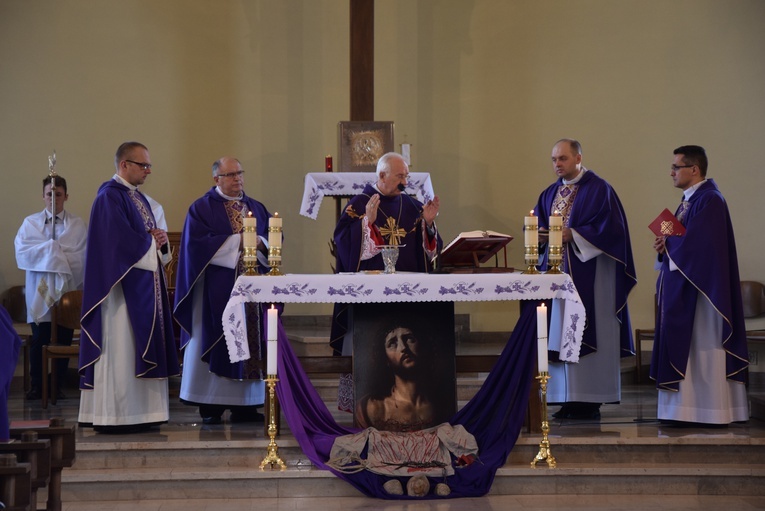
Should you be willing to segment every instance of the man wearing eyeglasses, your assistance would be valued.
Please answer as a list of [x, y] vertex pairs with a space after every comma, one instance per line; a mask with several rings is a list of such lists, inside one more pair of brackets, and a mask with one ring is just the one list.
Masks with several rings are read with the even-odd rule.
[[[582, 165], [582, 146], [577, 140], [563, 138], [554, 145], [551, 157], [554, 171], [558, 179], [541, 193], [534, 212], [539, 218], [540, 238], [546, 240], [550, 216], [557, 212], [562, 216], [562, 270], [571, 275], [586, 310], [586, 323], [582, 324], [583, 337], [579, 363], [571, 364], [551, 361], [549, 368], [548, 402], [563, 404], [553, 416], [560, 419], [596, 420], [600, 418], [600, 406], [604, 403], [619, 403], [621, 396], [621, 381], [620, 358], [634, 354], [627, 299], [629, 293], [636, 283], [636, 277], [626, 216], [620, 201], [613, 187], [601, 177]], [[541, 268], [547, 268], [549, 251], [540, 249]]]
[[167, 232], [158, 226], [150, 203], [138, 188], [152, 172], [152, 164], [147, 146], [137, 142], [124, 142], [118, 149], [115, 156], [116, 175], [100, 187], [92, 207], [88, 235], [83, 301], [82, 338], [80, 357], [81, 394], [79, 422], [92, 425], [99, 432], [129, 432], [142, 431], [169, 420], [168, 376], [180, 374], [164, 271], [161, 263], [162, 247], [167, 245]]
[[[26, 396], [28, 400], [40, 399], [42, 387], [42, 347], [49, 344], [52, 336], [51, 309], [67, 291], [82, 289], [86, 245], [87, 227], [81, 218], [64, 209], [65, 202], [69, 199], [66, 180], [60, 176], [49, 176], [43, 179], [43, 198], [45, 210], [26, 217], [15, 238], [15, 249], [18, 268], [26, 271], [25, 294], [27, 309], [27, 320], [32, 330], [32, 340], [30, 348], [30, 389]], [[57, 365], [58, 400], [65, 397], [62, 390], [65, 382], [68, 359], [54, 360]], [[59, 344], [70, 345], [73, 338], [73, 330], [59, 326], [57, 330], [57, 340]]]
[[708, 161], [705, 150], [701, 146], [689, 145], [675, 149], [670, 174], [675, 187], [683, 190], [682, 202], [675, 215], [687, 230], [680, 236], [656, 237], [654, 247], [658, 254], [657, 267], [660, 271], [656, 286], [658, 302], [654, 345], [650, 373], [658, 388], [658, 419], [671, 423], [692, 423], [722, 426], [732, 422], [747, 421], [749, 417], [746, 389], [748, 357], [735, 239], [728, 207], [714, 180], [706, 178]]
[[258, 270], [263, 274], [269, 270], [267, 256], [268, 222], [271, 215], [262, 203], [246, 195], [244, 191], [244, 171], [238, 159], [224, 156], [212, 164], [212, 175], [215, 185], [189, 207], [182, 234], [176, 286], [175, 316], [182, 328], [181, 343], [184, 353], [183, 374], [181, 382], [180, 399], [186, 403], [197, 407], [205, 425], [222, 423], [225, 410], [230, 409], [230, 422], [245, 422], [262, 421], [264, 416], [255, 409], [264, 403], [264, 384], [257, 360], [265, 358], [259, 339], [265, 338], [258, 326], [263, 325], [263, 311], [260, 305], [254, 305], [252, 311], [248, 311], [248, 326], [256, 329], [249, 337], [253, 344], [250, 350], [253, 359], [246, 362], [231, 363], [224, 337], [222, 321], [223, 311], [238, 276], [243, 273], [243, 218], [249, 217], [255, 218], [258, 237], [257, 246]]

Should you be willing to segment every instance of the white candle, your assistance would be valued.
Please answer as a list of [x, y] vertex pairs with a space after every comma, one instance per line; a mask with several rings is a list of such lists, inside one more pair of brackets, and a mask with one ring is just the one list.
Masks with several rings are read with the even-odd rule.
[[524, 217], [524, 240], [525, 246], [538, 246], [538, 217], [535, 216], [533, 210], [531, 210], [528, 216]]
[[278, 313], [273, 304], [267, 312], [267, 375], [277, 375], [277, 335]]
[[269, 220], [269, 225], [268, 242], [270, 247], [278, 248], [281, 247], [282, 241], [282, 218], [278, 216], [278, 213], [275, 213]]
[[[557, 209], [549, 219], [550, 230], [549, 237], [549, 244], [552, 246], [562, 246], [562, 231], [563, 219]], [[554, 230], [553, 227], [557, 227]]]
[[[245, 249], [251, 249], [255, 250], [257, 246], [257, 227], [256, 218], [252, 216], [252, 212], [248, 210], [248, 215], [243, 218], [242, 242]], [[248, 255], [245, 250], [244, 259], [246, 261], [251, 261], [256, 259], [256, 255]]]
[[541, 304], [537, 309], [538, 360], [538, 372], [548, 372], [548, 367], [547, 316], [547, 309], [545, 304]]
[[409, 144], [402, 144], [402, 156], [407, 165], [411, 165], [411, 145]]

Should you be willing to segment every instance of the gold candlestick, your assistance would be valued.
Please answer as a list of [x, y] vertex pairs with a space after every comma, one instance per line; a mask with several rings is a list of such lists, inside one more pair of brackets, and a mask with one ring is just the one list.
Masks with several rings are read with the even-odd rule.
[[262, 471], [269, 464], [272, 470], [278, 464], [281, 470], [285, 470], [286, 466], [284, 462], [278, 455], [278, 447], [275, 441], [277, 433], [276, 418], [275, 389], [278, 379], [276, 375], [267, 375], [266, 382], [269, 394], [269, 420], [268, 433], [270, 440], [267, 450], [267, 454], [259, 466]]
[[557, 463], [554, 457], [551, 453], [548, 435], [550, 429], [547, 414], [547, 381], [550, 379], [549, 372], [540, 372], [536, 379], [539, 380], [542, 414], [542, 421], [541, 426], [543, 438], [539, 445], [540, 449], [536, 456], [531, 463], [531, 468], [536, 468], [536, 464], [541, 461], [546, 461], [548, 468], [556, 468]]
[[244, 275], [249, 276], [259, 276], [260, 274], [257, 269], [258, 268], [257, 253], [257, 247], [244, 247], [243, 261], [244, 269], [245, 267]]
[[[281, 247], [276, 247], [270, 246], [268, 252], [269, 253], [268, 258], [269, 264], [271, 268], [267, 275], [270, 276], [282, 276], [285, 274], [280, 270], [281, 262]], [[281, 230], [279, 227], [279, 233]]]
[[538, 245], [525, 245], [525, 262], [527, 265], [527, 269], [521, 273], [524, 274], [538, 274], [540, 273], [536, 267], [539, 262], [539, 252]]

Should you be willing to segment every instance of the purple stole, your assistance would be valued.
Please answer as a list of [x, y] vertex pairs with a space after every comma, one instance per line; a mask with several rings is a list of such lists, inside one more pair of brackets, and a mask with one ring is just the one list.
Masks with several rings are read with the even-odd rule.
[[[185, 347], [190, 339], [193, 321], [193, 302], [194, 286], [202, 276], [204, 280], [204, 296], [202, 304], [202, 360], [209, 364], [211, 372], [223, 377], [235, 379], [261, 378], [261, 373], [257, 362], [263, 358], [264, 352], [262, 330], [262, 308], [269, 305], [256, 306], [252, 314], [248, 314], [248, 328], [254, 331], [249, 335], [251, 358], [245, 362], [231, 363], [223, 335], [222, 315], [236, 280], [242, 270], [240, 257], [239, 268], [233, 269], [209, 264], [213, 257], [230, 236], [242, 232], [242, 210], [251, 211], [256, 220], [258, 235], [267, 238], [269, 213], [263, 204], [245, 195], [240, 201], [230, 201], [220, 196], [213, 187], [206, 194], [191, 205], [186, 218], [182, 234], [177, 275], [174, 315], [181, 327], [181, 347]], [[266, 273], [268, 268], [258, 265], [260, 273]]]
[[[721, 347], [726, 351], [726, 371], [728, 379], [744, 383], [747, 377], [748, 357], [736, 248], [732, 225], [726, 202], [713, 180], [709, 179], [696, 190], [688, 201], [681, 204], [676, 214], [686, 228], [685, 235], [666, 239], [666, 251], [661, 260], [662, 264], [656, 287], [658, 302], [654, 347], [651, 366], [651, 377], [657, 381], [657, 388], [678, 390], [680, 381], [684, 379], [689, 355], [696, 304], [700, 294], [710, 302], [722, 318], [722, 330]], [[669, 271], [670, 258], [679, 270]]]
[[[635, 271], [626, 216], [617, 194], [609, 184], [589, 169], [576, 185], [564, 185], [561, 178], [543, 191], [535, 208], [540, 228], [549, 229], [549, 217], [556, 209], [564, 216], [564, 226], [573, 229], [591, 244], [616, 261], [614, 280], [616, 299], [613, 312], [620, 322], [620, 343], [622, 356], [628, 356], [634, 353], [630, 320], [627, 303], [629, 293], [636, 283]], [[562, 269], [572, 277], [588, 314], [580, 355], [585, 355], [597, 349], [597, 335], [595, 324], [594, 284], [597, 258], [584, 262], [578, 259], [569, 244], [564, 244]], [[540, 254], [540, 263], [542, 270], [547, 268], [547, 251]]]
[[[407, 246], [400, 249], [396, 267], [399, 271], [422, 272], [431, 272], [433, 267], [425, 251], [421, 224], [423, 204], [409, 195], [387, 196], [380, 194], [380, 204], [375, 224], [380, 230], [386, 243], [392, 244], [390, 240], [391, 235], [398, 239], [398, 244]], [[352, 198], [348, 203], [334, 231], [334, 239], [336, 250], [336, 272], [355, 272], [369, 270], [384, 270], [381, 253], [367, 260], [361, 260], [363, 235], [362, 222], [368, 200], [375, 194], [380, 193], [371, 185], [366, 185], [362, 193]], [[342, 349], [342, 338], [346, 330], [347, 321], [345, 317], [346, 306], [336, 305], [334, 314], [330, 344], [338, 354]], [[437, 239], [437, 251], [443, 246], [439, 235]]]
[[135, 341], [135, 376], [142, 378], [162, 378], [179, 373], [179, 368], [164, 273], [160, 262], [158, 271], [152, 272], [132, 268], [150, 249], [152, 237], [147, 231], [156, 225], [149, 204], [139, 191], [133, 191], [113, 179], [101, 185], [92, 207], [89, 226], [83, 298], [83, 313], [81, 323], [83, 336], [80, 353], [80, 387], [85, 390], [93, 387], [93, 366], [100, 356], [103, 345], [103, 330], [101, 305], [116, 284], [121, 284]]

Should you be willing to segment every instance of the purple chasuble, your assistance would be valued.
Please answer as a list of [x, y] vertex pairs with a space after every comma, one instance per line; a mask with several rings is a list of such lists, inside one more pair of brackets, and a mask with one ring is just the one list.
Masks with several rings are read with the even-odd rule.
[[[685, 235], [679, 237], [673, 236], [666, 239], [666, 251], [661, 260], [661, 268], [656, 287], [658, 302], [654, 345], [650, 374], [660, 389], [678, 390], [680, 381], [684, 379], [689, 355], [696, 305], [699, 294], [709, 301], [722, 319], [721, 347], [726, 351], [726, 373], [728, 379], [744, 383], [747, 377], [748, 357], [736, 247], [731, 220], [726, 202], [713, 180], [709, 179], [693, 193], [681, 220], [686, 229]], [[670, 258], [679, 270], [669, 271]]]
[[[367, 260], [361, 260], [363, 236], [362, 219], [365, 214], [366, 204], [373, 195], [380, 194], [380, 203], [375, 224], [381, 231], [385, 243], [392, 244], [388, 232], [390, 219], [395, 220], [396, 232], [402, 236], [398, 238], [398, 245], [406, 245], [400, 249], [396, 269], [400, 271], [417, 272], [431, 272], [433, 268], [425, 250], [422, 229], [422, 216], [423, 204], [409, 195], [385, 196], [380, 193], [371, 185], [366, 185], [362, 193], [352, 198], [340, 218], [334, 232], [334, 240], [336, 247], [336, 272], [355, 272], [367, 270], [384, 270], [384, 264], [380, 253]], [[342, 340], [346, 330], [345, 311], [348, 305], [338, 304], [335, 308], [330, 344], [338, 355], [342, 350]], [[442, 239], [437, 235], [437, 251], [442, 248]]]
[[0, 305], [0, 442], [7, 442], [10, 438], [8, 405], [8, 401], [12, 379], [17, 365], [18, 357], [22, 341], [13, 326], [12, 320], [6, 309]]
[[[564, 211], [564, 226], [573, 229], [586, 240], [616, 262], [613, 279], [616, 299], [613, 312], [620, 322], [620, 345], [622, 358], [634, 354], [630, 319], [627, 303], [629, 293], [636, 283], [636, 277], [626, 216], [617, 194], [609, 184], [589, 169], [577, 184], [569, 186], [576, 187], [576, 194], [567, 217]], [[570, 244], [565, 243], [563, 249], [563, 271], [571, 276], [587, 312], [587, 322], [583, 335], [581, 355], [585, 355], [597, 350], [597, 333], [595, 327], [595, 291], [594, 286], [597, 257], [583, 263], [575, 254]], [[554, 211], [554, 203], [559, 187], [564, 186], [561, 178], [541, 193], [534, 211], [538, 217], [539, 227], [549, 229], [549, 217]], [[547, 250], [540, 254], [540, 265], [543, 270], [547, 267]]]
[[[203, 279], [204, 288], [202, 306], [202, 360], [209, 364], [210, 371], [219, 376], [235, 379], [260, 378], [260, 371], [251, 366], [263, 358], [263, 329], [259, 328], [257, 351], [251, 350], [251, 359], [246, 362], [231, 363], [223, 334], [222, 319], [224, 309], [239, 273], [239, 268], [235, 269], [209, 264], [213, 257], [230, 236], [242, 232], [242, 210], [250, 211], [256, 220], [257, 234], [267, 239], [270, 214], [262, 203], [244, 195], [240, 201], [231, 201], [220, 196], [214, 187], [190, 206], [182, 233], [176, 284], [175, 306], [174, 315], [182, 329], [181, 338], [182, 348], [186, 347], [192, 332], [194, 286]], [[270, 304], [260, 304], [257, 309], [256, 317], [248, 316], [248, 324], [262, 325], [263, 309]], [[259, 273], [266, 273], [269, 269], [258, 264]]]
[[143, 195], [114, 180], [109, 180], [100, 187], [92, 207], [88, 232], [88, 242], [84, 276], [82, 332], [79, 366], [81, 390], [93, 388], [93, 366], [100, 356], [103, 345], [103, 330], [101, 305], [116, 284], [121, 284], [135, 341], [135, 377], [155, 379], [180, 374], [172, 325], [172, 318], [163, 269], [160, 261], [156, 273], [132, 267], [145, 256], [151, 245], [152, 237], [147, 231], [156, 225], [150, 206]]

